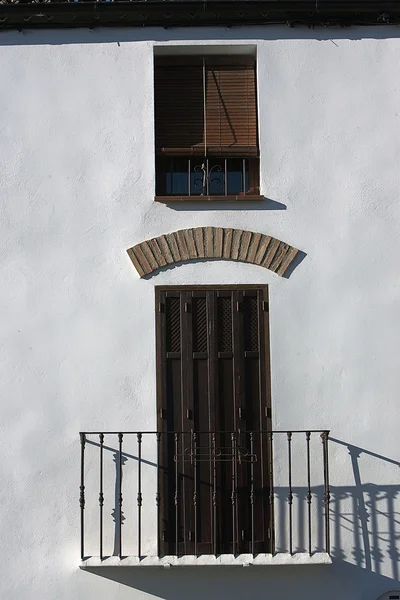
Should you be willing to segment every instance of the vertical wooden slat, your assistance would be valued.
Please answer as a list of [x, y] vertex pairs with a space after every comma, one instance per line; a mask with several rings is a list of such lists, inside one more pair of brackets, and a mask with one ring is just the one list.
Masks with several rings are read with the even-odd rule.
[[211, 530], [210, 529], [211, 552], [217, 554], [217, 491], [216, 487], [217, 469], [215, 453], [216, 451], [216, 436], [215, 432], [219, 429], [219, 421], [216, 408], [217, 404], [218, 376], [217, 306], [216, 304], [217, 300], [215, 291], [207, 291], [208, 339], [208, 377], [207, 381], [208, 393], [208, 428], [210, 432], [208, 442], [210, 447], [209, 464], [210, 500]]
[[201, 290], [194, 290], [192, 296], [193, 374], [194, 431], [199, 432], [195, 438], [200, 454], [200, 460], [194, 462], [193, 467], [194, 471], [193, 476], [196, 498], [196, 510], [194, 516], [194, 527], [198, 534], [197, 552], [202, 553], [212, 553], [212, 517], [211, 494], [212, 483], [210, 465], [210, 448], [211, 442], [210, 435], [204, 432], [210, 431], [210, 394], [212, 397], [212, 389], [210, 392], [210, 365], [209, 361], [210, 339], [209, 328], [210, 318], [209, 313], [208, 292]]
[[[244, 329], [243, 306], [243, 290], [235, 290], [233, 296], [233, 348], [234, 354], [233, 358], [234, 364], [234, 430], [242, 432], [237, 437], [236, 449], [238, 453], [242, 447], [243, 451], [248, 441], [246, 434], [246, 410], [247, 412], [245, 389]], [[249, 463], [241, 461], [239, 465], [236, 461], [236, 481], [237, 485], [236, 500], [237, 505], [236, 516], [236, 526], [238, 534], [236, 537], [238, 551], [245, 551], [245, 542], [249, 540], [249, 528], [248, 524], [249, 508], [249, 481], [248, 483]]]
[[168, 455], [167, 422], [163, 417], [167, 409], [166, 355], [166, 306], [165, 304], [166, 296], [165, 292], [156, 287], [156, 292], [155, 296], [156, 304], [155, 308], [156, 314], [156, 357], [157, 379], [157, 430], [161, 435], [158, 445], [158, 475], [157, 479], [158, 495], [157, 515], [158, 523], [158, 551], [160, 556], [166, 555], [166, 546], [165, 533], [167, 529], [168, 501], [168, 483], [167, 479], [168, 465]]
[[193, 378], [193, 326], [192, 317], [193, 311], [192, 292], [186, 291], [181, 293], [181, 316], [182, 346], [181, 351], [182, 355], [181, 368], [181, 408], [182, 454], [181, 464], [182, 482], [182, 512], [183, 545], [182, 554], [193, 554], [193, 539], [189, 540], [194, 529], [193, 506], [193, 466], [190, 461], [184, 459], [185, 448], [189, 447], [191, 443], [191, 432], [193, 428], [194, 405], [193, 404], [194, 397]]
[[240, 289], [233, 292], [233, 349], [234, 355], [233, 357], [234, 369], [234, 426], [235, 430], [243, 427], [245, 423], [244, 418], [244, 398], [243, 379], [244, 357], [243, 332], [243, 293]]
[[[260, 431], [271, 431], [271, 400], [270, 369], [269, 334], [269, 306], [268, 291], [265, 287], [257, 292], [259, 327], [259, 419], [258, 424]], [[261, 512], [261, 522], [256, 525], [263, 533], [263, 548], [258, 550], [265, 552], [270, 552], [274, 534], [273, 530], [272, 515], [270, 511], [270, 473], [269, 452], [272, 451], [272, 437], [270, 446], [267, 434], [261, 432], [259, 442], [260, 464], [260, 492]]]
[[[234, 420], [235, 414], [233, 364], [233, 291], [225, 289], [216, 291], [217, 325], [216, 337], [217, 339], [218, 371], [217, 406], [216, 404], [217, 425], [220, 432], [216, 437], [216, 448], [231, 448], [231, 439], [230, 432], [234, 432], [235, 426]], [[221, 461], [216, 461], [217, 477], [218, 527], [217, 553], [232, 553], [232, 528], [230, 516], [230, 512], [223, 509], [231, 504], [231, 464], [229, 460]]]

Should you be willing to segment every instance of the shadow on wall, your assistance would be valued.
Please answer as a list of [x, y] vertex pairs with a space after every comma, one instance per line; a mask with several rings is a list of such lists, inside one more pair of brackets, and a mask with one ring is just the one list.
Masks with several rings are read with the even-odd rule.
[[187, 212], [194, 211], [214, 211], [229, 210], [233, 211], [238, 210], [254, 211], [267, 210], [277, 211], [286, 210], [287, 206], [279, 201], [264, 197], [264, 200], [258, 201], [249, 201], [245, 199], [239, 202], [231, 202], [227, 200], [204, 202], [205, 201], [193, 202], [195, 201], [187, 202], [172, 202], [166, 203], [169, 208], [178, 211], [183, 211]]
[[[382, 593], [396, 587], [396, 583], [390, 578], [366, 571], [348, 563], [335, 563], [327, 566], [263, 567], [240, 568], [236, 567], [186, 567], [167, 570], [159, 568], [105, 568], [93, 569], [92, 573], [165, 600], [241, 600], [248, 597], [252, 600], [289, 600], [293, 598], [312, 600], [375, 600]], [[80, 573], [82, 577], [91, 577], [90, 569]], [[120, 590], [120, 598], [132, 598], [129, 592], [124, 596]]]
[[[241, 261], [234, 261], [233, 259], [215, 258], [217, 259], [207, 258], [199, 258], [184, 260], [174, 263], [165, 265], [160, 269], [155, 270], [148, 274], [143, 276], [142, 279], [146, 280], [150, 280], [161, 272], [172, 270], [180, 267], [184, 265], [203, 262], [208, 262], [212, 260], [217, 260], [221, 262], [243, 262]], [[289, 279], [295, 270], [306, 257], [307, 255], [304, 251], [298, 250], [297, 254], [288, 267], [285, 272], [282, 276], [283, 279]]]
[[[400, 498], [400, 485], [376, 485], [372, 483], [362, 484], [359, 467], [359, 459], [364, 454], [399, 468], [400, 462], [385, 457], [334, 438], [330, 438], [330, 443], [344, 446], [348, 449], [354, 478], [354, 486], [331, 486], [330, 516], [333, 566], [303, 566], [264, 568], [251, 566], [245, 569], [226, 567], [204, 567], [171, 569], [149, 568], [107, 568], [85, 569], [87, 571], [167, 600], [203, 600], [206, 596], [209, 600], [240, 599], [250, 593], [253, 600], [269, 598], [286, 600], [298, 593], [299, 587], [306, 593], [308, 600], [327, 598], [334, 600], [373, 600], [382, 593], [397, 587], [400, 574], [400, 520], [396, 505]], [[287, 551], [284, 541], [287, 525], [287, 488], [275, 488], [275, 503], [281, 516], [275, 526], [278, 540], [277, 551]], [[296, 524], [297, 536], [295, 552], [305, 551], [307, 544], [307, 520], [305, 511], [300, 511]], [[315, 525], [314, 547], [316, 551], [324, 551], [324, 527], [321, 509], [321, 516]], [[308, 488], [296, 487], [293, 491], [296, 503], [306, 506]], [[323, 505], [323, 487], [313, 487], [314, 502]], [[114, 555], [118, 546], [118, 509], [114, 508], [113, 515], [116, 524], [115, 532]], [[119, 474], [119, 455], [115, 448], [103, 447], [114, 455], [116, 473]], [[383, 562], [390, 563], [391, 577], [381, 575]], [[138, 461], [138, 456], [122, 454], [123, 465], [129, 460]], [[347, 555], [349, 534], [353, 541], [351, 556]], [[118, 478], [115, 483], [115, 506], [118, 506]], [[343, 537], [348, 537], [345, 548]], [[87, 442], [93, 446], [99, 446], [94, 442]], [[152, 467], [158, 465], [145, 461]]]

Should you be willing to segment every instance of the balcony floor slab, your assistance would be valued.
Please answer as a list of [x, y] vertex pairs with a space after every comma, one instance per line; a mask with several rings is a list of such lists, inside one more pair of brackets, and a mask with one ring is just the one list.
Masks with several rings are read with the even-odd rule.
[[110, 567], [158, 567], [165, 568], [191, 566], [238, 566], [242, 567], [255, 566], [284, 566], [307, 565], [324, 565], [331, 564], [332, 560], [329, 554], [320, 552], [310, 555], [307, 553], [296, 553], [292, 555], [288, 553], [264, 554], [253, 555], [249, 554], [232, 555], [226, 554], [216, 556], [214, 555], [202, 555], [198, 556], [192, 555], [178, 556], [166, 556], [162, 557], [154, 556], [148, 556], [140, 558], [136, 556], [126, 556], [121, 559], [116, 556], [106, 557], [102, 560], [98, 557], [89, 557], [82, 561], [79, 565], [81, 569], [86, 569]]

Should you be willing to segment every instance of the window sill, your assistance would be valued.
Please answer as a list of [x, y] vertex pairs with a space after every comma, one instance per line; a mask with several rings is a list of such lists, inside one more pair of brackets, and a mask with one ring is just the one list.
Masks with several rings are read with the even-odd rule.
[[203, 196], [199, 195], [191, 196], [155, 196], [154, 199], [157, 202], [163, 203], [167, 204], [173, 202], [239, 202], [258, 201], [262, 201], [266, 198], [262, 195], [250, 194], [244, 195], [215, 195]]
[[190, 555], [178, 557], [176, 556], [165, 556], [161, 558], [157, 556], [147, 556], [139, 559], [137, 556], [128, 556], [120, 559], [116, 556], [107, 557], [102, 560], [98, 557], [89, 557], [80, 563], [80, 569], [89, 569], [101, 567], [160, 567], [165, 568], [189, 566], [238, 566], [242, 567], [253, 566], [267, 566], [322, 565], [332, 564], [332, 560], [328, 553], [318, 552], [311, 555], [307, 553], [296, 553], [292, 555], [288, 553], [266, 554], [259, 554], [254, 556], [251, 554], [243, 554], [235, 556], [230, 554], [214, 555], [205, 555], [195, 556]]

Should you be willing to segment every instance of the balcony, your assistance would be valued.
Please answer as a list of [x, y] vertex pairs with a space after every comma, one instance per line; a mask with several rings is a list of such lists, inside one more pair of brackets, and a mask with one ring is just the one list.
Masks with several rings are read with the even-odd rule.
[[116, 566], [253, 565], [330, 564], [328, 431], [306, 430], [302, 431], [207, 432], [81, 432], [80, 520], [81, 568]]
[[290, 26], [303, 25], [343, 26], [366, 24], [371, 25], [395, 24], [400, 22], [400, 0], [316, 0], [246, 0], [74, 0], [0, 0], [0, 29], [86, 27], [109, 26], [160, 26], [164, 27], [214, 25], [222, 26], [280, 24], [286, 24]]

